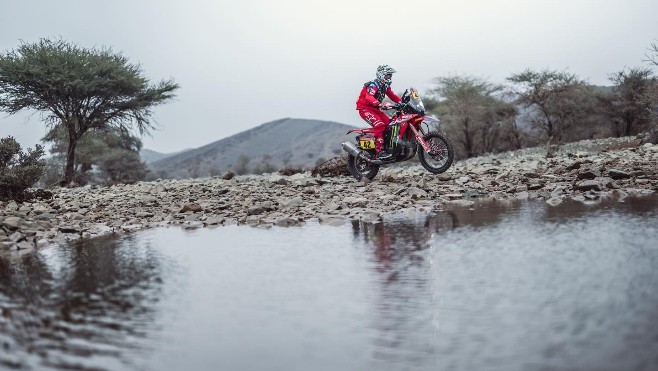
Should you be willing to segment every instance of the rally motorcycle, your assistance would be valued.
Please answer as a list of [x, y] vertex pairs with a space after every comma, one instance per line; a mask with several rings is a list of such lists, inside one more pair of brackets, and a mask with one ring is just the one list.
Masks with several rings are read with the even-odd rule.
[[[393, 156], [383, 159], [378, 159], [376, 155], [374, 128], [353, 129], [346, 134], [356, 133], [356, 143], [348, 142], [342, 143], [342, 147], [348, 154], [347, 167], [351, 175], [358, 180], [365, 178], [372, 180], [377, 174], [381, 165], [395, 163], [410, 160], [418, 153], [418, 157], [421, 164], [425, 169], [434, 174], [444, 173], [452, 164], [454, 157], [454, 151], [452, 145], [446, 136], [438, 131], [440, 121], [435, 118], [425, 115], [425, 107], [418, 93], [413, 87], [405, 91], [401, 98], [401, 102], [394, 105], [395, 112], [390, 122], [384, 132], [384, 140], [388, 147], [387, 151]], [[435, 131], [430, 131], [430, 125], [435, 126]]]

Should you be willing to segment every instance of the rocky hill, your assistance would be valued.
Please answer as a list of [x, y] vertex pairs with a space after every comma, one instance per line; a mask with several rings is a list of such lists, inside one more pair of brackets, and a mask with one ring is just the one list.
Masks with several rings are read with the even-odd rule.
[[335, 122], [301, 119], [284, 118], [280, 120], [266, 123], [254, 128], [214, 142], [199, 148], [190, 150], [149, 163], [149, 167], [157, 177], [180, 179], [218, 175], [228, 170], [238, 173], [269, 172], [285, 168], [297, 168], [308, 169], [323, 161], [334, 157], [342, 152], [340, 143], [353, 137], [345, 134], [353, 127]]

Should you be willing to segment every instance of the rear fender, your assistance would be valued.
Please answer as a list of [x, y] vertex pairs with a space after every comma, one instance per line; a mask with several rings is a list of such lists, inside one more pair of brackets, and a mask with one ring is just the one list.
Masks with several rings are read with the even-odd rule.
[[375, 131], [374, 130], [373, 128], [363, 128], [361, 129], [352, 129], [347, 132], [347, 134], [355, 133], [363, 135], [367, 134], [371, 134]]

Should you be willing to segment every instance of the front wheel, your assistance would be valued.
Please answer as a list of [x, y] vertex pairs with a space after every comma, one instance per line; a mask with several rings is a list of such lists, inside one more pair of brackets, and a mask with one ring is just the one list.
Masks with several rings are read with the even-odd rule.
[[439, 174], [445, 172], [451, 165], [454, 159], [454, 150], [449, 140], [442, 134], [438, 132], [431, 132], [423, 137], [430, 149], [429, 154], [423, 147], [419, 145], [419, 152], [418, 154], [420, 162], [425, 169], [434, 174]]
[[363, 178], [368, 178], [368, 180], [372, 180], [377, 174], [379, 170], [379, 165], [372, 164], [368, 162], [360, 157], [356, 157], [348, 153], [347, 166], [348, 170], [355, 179], [359, 181]]

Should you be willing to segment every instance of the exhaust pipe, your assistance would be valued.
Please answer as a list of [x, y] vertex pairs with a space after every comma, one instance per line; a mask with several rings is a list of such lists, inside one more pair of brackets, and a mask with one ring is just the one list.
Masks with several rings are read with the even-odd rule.
[[366, 157], [362, 155], [362, 151], [356, 147], [353, 143], [349, 142], [342, 142], [342, 147], [346, 152], [355, 157]]
[[378, 165], [381, 164], [381, 161], [371, 159], [369, 156], [365, 155], [363, 151], [358, 148], [351, 142], [343, 142], [341, 145], [344, 150], [351, 155], [357, 158], [360, 158], [372, 164]]

